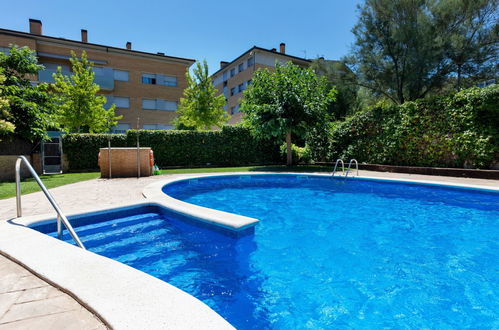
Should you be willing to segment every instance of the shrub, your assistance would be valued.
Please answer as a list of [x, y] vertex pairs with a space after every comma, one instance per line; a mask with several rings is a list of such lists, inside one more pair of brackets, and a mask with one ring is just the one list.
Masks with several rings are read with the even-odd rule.
[[328, 145], [313, 143], [319, 137], [311, 136], [308, 143], [315, 159], [323, 158], [332, 161], [337, 158], [355, 158], [361, 162], [397, 165], [489, 168], [497, 161], [499, 154], [499, 86], [495, 85], [482, 89], [472, 88], [447, 96], [422, 99], [400, 105], [379, 104], [364, 112], [359, 113], [332, 127], [328, 134]]
[[[279, 148], [272, 141], [258, 140], [250, 134], [250, 130], [240, 127], [225, 126], [221, 131], [194, 131], [160, 130], [155, 131], [147, 130], [129, 130], [125, 135], [111, 135], [111, 146], [116, 147], [135, 147], [138, 133], [140, 145], [150, 147], [154, 152], [156, 164], [160, 167], [179, 166], [232, 166], [256, 164], [272, 164], [280, 161]], [[99, 148], [106, 147], [109, 134], [68, 134], [63, 137], [63, 148], [68, 158], [70, 170], [89, 170], [98, 168], [97, 157]]]
[[[292, 158], [294, 163], [307, 164], [311, 162], [312, 158], [308, 146], [302, 147], [300, 147], [294, 144], [291, 145], [292, 149]], [[285, 143], [280, 146], [280, 151], [281, 157], [283, 161], [286, 159], [287, 151], [287, 147], [286, 143]]]

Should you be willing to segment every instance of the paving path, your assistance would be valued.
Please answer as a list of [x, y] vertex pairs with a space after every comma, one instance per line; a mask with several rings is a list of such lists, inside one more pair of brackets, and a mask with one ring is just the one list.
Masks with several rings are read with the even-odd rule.
[[74, 300], [73, 298], [34, 275], [21, 266], [0, 255], [0, 330], [15, 329], [31, 329], [35, 330], [42, 329], [73, 329], [77, 330], [86, 329], [107, 329], [100, 320]]
[[[9, 329], [105, 329], [104, 325], [93, 315], [68, 295], [55, 288], [12, 261], [0, 255], [0, 330]], [[168, 176], [154, 176], [149, 178], [98, 179], [81, 182], [55, 188], [50, 190], [64, 212], [69, 213], [89, 209], [143, 200], [142, 191], [145, 186], [154, 181], [166, 178]], [[406, 179], [413, 179], [488, 186], [493, 187], [499, 187], [499, 181], [490, 180], [420, 175], [365, 171], [360, 171], [360, 176], [384, 177]], [[52, 208], [42, 193], [38, 192], [22, 196], [23, 216], [53, 213], [55, 215]], [[15, 198], [0, 200], [0, 221], [14, 218], [16, 214]], [[168, 175], [170, 177], [179, 175]], [[200, 174], [191, 174], [195, 176]]]

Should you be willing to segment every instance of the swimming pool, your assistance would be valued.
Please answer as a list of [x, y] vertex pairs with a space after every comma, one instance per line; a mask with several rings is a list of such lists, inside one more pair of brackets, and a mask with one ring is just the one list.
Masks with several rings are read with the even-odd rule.
[[[498, 270], [499, 250], [499, 194], [494, 192], [426, 185], [302, 175], [245, 175], [213, 177], [179, 181], [165, 186], [162, 191], [175, 198], [190, 203], [260, 219], [253, 235], [235, 237], [154, 208], [131, 210], [105, 218], [94, 218], [75, 222], [77, 232], [89, 250], [125, 263], [170, 283], [202, 300], [238, 328], [351, 328], [392, 327], [415, 328], [498, 327]], [[38, 227], [40, 231], [49, 232], [54, 229]]]

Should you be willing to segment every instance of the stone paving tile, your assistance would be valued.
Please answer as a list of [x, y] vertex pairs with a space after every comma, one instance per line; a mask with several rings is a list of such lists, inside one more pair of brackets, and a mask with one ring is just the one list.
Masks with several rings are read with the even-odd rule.
[[96, 317], [87, 318], [88, 311], [81, 309], [79, 310], [69, 311], [25, 319], [8, 323], [0, 324], [0, 330], [17, 330], [24, 329], [28, 330], [49, 329], [80, 330], [84, 329], [87, 330], [107, 329]]
[[12, 261], [0, 255], [0, 330], [7, 329], [31, 329], [35, 330], [42, 329], [106, 329], [102, 322], [68, 295], [47, 283]]

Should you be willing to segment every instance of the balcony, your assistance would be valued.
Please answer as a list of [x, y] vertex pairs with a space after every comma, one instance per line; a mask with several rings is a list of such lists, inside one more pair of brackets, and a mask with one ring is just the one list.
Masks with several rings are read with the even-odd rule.
[[[114, 74], [112, 68], [97, 68], [101, 70], [96, 70], [94, 78], [94, 82], [99, 85], [101, 90], [108, 91], [112, 91], [114, 88]], [[53, 76], [53, 74], [57, 72], [56, 70], [46, 69], [38, 71], [38, 78], [39, 82], [55, 83]], [[71, 75], [72, 73], [68, 71], [62, 71], [62, 75]]]

